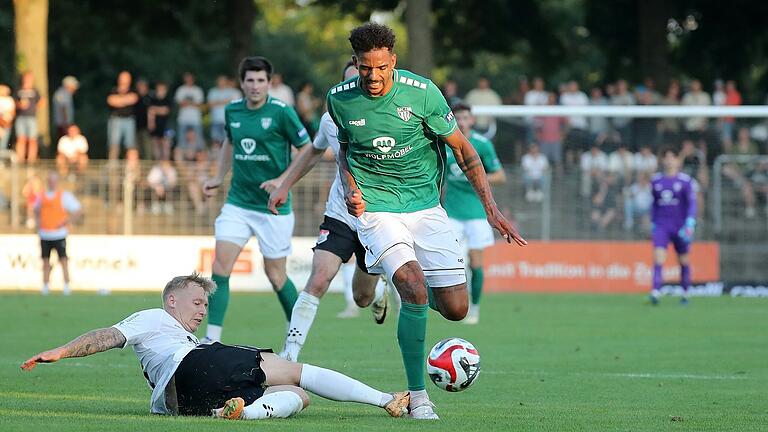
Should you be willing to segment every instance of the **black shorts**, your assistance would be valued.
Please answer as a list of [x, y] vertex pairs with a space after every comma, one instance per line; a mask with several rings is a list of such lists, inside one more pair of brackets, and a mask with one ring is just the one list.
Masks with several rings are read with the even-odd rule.
[[66, 239], [54, 240], [45, 240], [41, 239], [41, 243], [42, 259], [49, 259], [51, 254], [51, 250], [55, 249], [59, 258], [67, 258], [66, 249]]
[[360, 242], [357, 233], [351, 229], [346, 223], [325, 215], [322, 223], [319, 228], [320, 232], [316, 244], [312, 249], [313, 251], [318, 249], [330, 252], [339, 257], [345, 263], [350, 260], [353, 253], [355, 255], [358, 268], [367, 273], [368, 273], [365, 263], [365, 258], [366, 252], [364, 247]]
[[212, 409], [221, 407], [229, 398], [242, 397], [248, 406], [264, 394], [266, 377], [260, 366], [262, 352], [272, 352], [271, 350], [244, 346], [231, 346], [216, 342], [212, 344], [200, 345], [185, 356], [175, 372], [175, 384], [180, 415], [209, 416]]

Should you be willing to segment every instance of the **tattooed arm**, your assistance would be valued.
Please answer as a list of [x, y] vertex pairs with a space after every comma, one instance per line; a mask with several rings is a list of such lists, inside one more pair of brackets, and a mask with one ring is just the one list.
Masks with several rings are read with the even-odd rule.
[[525, 246], [527, 242], [501, 213], [495, 203], [484, 167], [479, 156], [471, 144], [458, 128], [451, 135], [442, 138], [453, 152], [458, 166], [460, 167], [473, 187], [483, 206], [490, 224], [510, 243], [514, 240], [519, 246]]
[[31, 370], [39, 363], [52, 363], [64, 358], [81, 357], [109, 350], [110, 349], [123, 346], [126, 342], [125, 336], [116, 328], [110, 327], [111, 328], [96, 329], [82, 335], [70, 342], [62, 346], [38, 354], [25, 361], [20, 367], [25, 370]]

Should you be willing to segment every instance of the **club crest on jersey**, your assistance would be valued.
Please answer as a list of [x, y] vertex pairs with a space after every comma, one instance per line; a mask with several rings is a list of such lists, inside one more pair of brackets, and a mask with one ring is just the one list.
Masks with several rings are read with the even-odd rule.
[[255, 149], [256, 145], [256, 141], [250, 138], [245, 138], [240, 141], [240, 143], [242, 148], [246, 153], [250, 155]]
[[397, 110], [398, 115], [403, 121], [408, 122], [410, 119], [412, 115], [412, 108], [410, 107], [398, 107]]
[[271, 126], [272, 122], [272, 118], [262, 118], [261, 120], [261, 124], [262, 128], [266, 130], [267, 129]]
[[391, 137], [382, 136], [384, 137], [379, 137], [374, 139], [372, 143], [373, 147], [377, 149], [383, 153], [389, 152], [395, 145], [395, 139]]

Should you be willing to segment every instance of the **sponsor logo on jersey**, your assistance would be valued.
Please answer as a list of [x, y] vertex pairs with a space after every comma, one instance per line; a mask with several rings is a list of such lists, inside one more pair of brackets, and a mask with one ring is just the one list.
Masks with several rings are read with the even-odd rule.
[[393, 152], [384, 154], [374, 153], [365, 153], [365, 157], [380, 160], [396, 159], [401, 157], [410, 152], [414, 148], [409, 145], [409, 146], [399, 149]]
[[316, 243], [318, 245], [324, 242], [328, 239], [329, 234], [329, 230], [321, 229]]
[[240, 128], [241, 124], [240, 122], [230, 122], [230, 127], [235, 128]]
[[250, 155], [255, 149], [256, 145], [256, 141], [250, 138], [245, 138], [240, 141], [240, 143], [242, 148], [244, 152]]
[[302, 138], [308, 135], [307, 130], [304, 128], [303, 128], [297, 132], [298, 137], [301, 138]]
[[366, 125], [366, 119], [362, 118], [364, 119], [354, 120], [350, 120], [349, 123], [350, 125], [355, 126], [361, 127]]
[[384, 137], [379, 137], [374, 139], [372, 143], [373, 147], [383, 153], [388, 153], [395, 145], [395, 139], [391, 137], [382, 136]]
[[446, 122], [450, 123], [451, 122], [454, 120], [454, 115], [452, 111], [449, 111], [445, 116], [445, 118]]
[[261, 125], [264, 130], [269, 129], [272, 123], [272, 118], [262, 118], [261, 121]]
[[410, 107], [398, 107], [397, 109], [397, 113], [398, 115], [403, 121], [408, 122], [410, 119], [412, 115], [412, 108]]

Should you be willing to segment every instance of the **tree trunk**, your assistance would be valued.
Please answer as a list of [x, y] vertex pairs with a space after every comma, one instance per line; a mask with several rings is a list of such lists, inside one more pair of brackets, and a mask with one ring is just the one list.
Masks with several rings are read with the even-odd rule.
[[637, 0], [638, 23], [637, 32], [637, 58], [641, 78], [650, 77], [654, 79], [659, 90], [665, 88], [668, 82], [670, 70], [667, 37], [667, 21], [670, 17], [666, 0]]
[[429, 77], [434, 67], [433, 54], [432, 55], [433, 44], [431, 0], [407, 0], [405, 12], [406, 23], [408, 35], [408, 60], [409, 66], [413, 72]]
[[30, 70], [34, 77], [35, 86], [40, 93], [41, 99], [45, 104], [37, 111], [37, 121], [39, 134], [45, 147], [50, 146], [51, 140], [50, 133], [48, 85], [47, 52], [47, 37], [49, 0], [14, 0], [15, 20], [14, 18], [16, 49], [16, 70], [19, 75], [25, 71]]
[[256, 14], [256, 8], [253, 0], [234, 0], [229, 9], [230, 17], [229, 22], [232, 24], [229, 26], [231, 38], [230, 55], [230, 63], [232, 66], [232, 76], [236, 75], [237, 68], [243, 57], [254, 55], [252, 51], [253, 29], [253, 25]]

